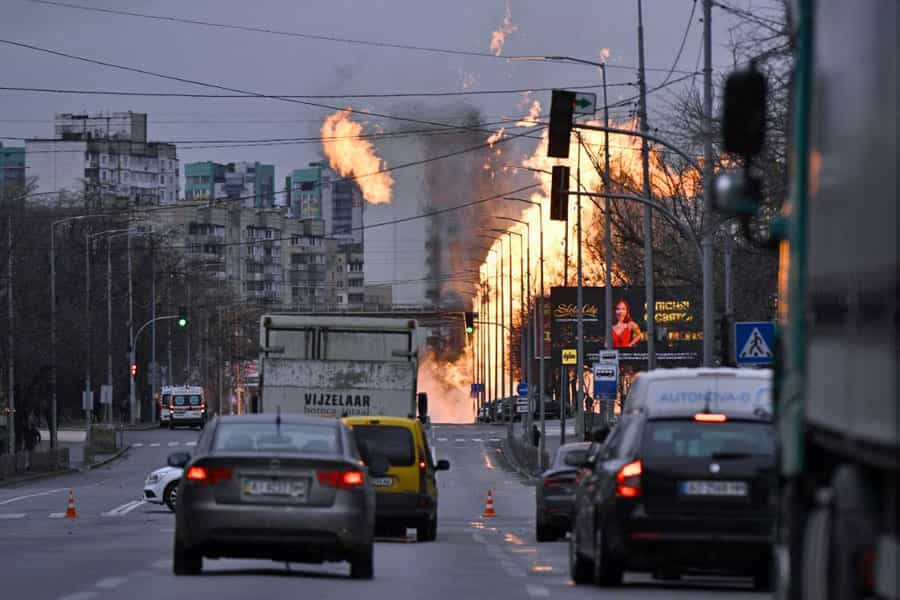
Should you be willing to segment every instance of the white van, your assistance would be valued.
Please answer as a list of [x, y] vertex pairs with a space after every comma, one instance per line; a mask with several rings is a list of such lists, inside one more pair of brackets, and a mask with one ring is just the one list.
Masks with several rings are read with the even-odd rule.
[[646, 412], [656, 417], [667, 415], [681, 415], [689, 413], [714, 412], [736, 417], [772, 418], [772, 401], [773, 371], [768, 369], [724, 368], [677, 368], [673, 369], [659, 369], [639, 374], [630, 387], [625, 402], [623, 413]]
[[173, 429], [177, 426], [197, 426], [202, 428], [205, 424], [207, 419], [207, 414], [204, 389], [199, 386], [184, 386], [169, 388], [168, 420], [169, 428]]

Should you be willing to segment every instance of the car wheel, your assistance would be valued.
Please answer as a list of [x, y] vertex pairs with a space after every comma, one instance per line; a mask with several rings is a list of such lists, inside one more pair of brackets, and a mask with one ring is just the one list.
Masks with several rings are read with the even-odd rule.
[[173, 562], [173, 571], [175, 575], [197, 575], [201, 573], [203, 560], [202, 555], [199, 551], [186, 548], [182, 542], [176, 529], [174, 539]]
[[176, 510], [177, 497], [179, 480], [176, 480], [169, 483], [164, 490], [163, 497], [164, 502], [169, 509], [173, 512]]
[[577, 584], [586, 584], [591, 583], [592, 579], [593, 563], [579, 553], [577, 549], [577, 534], [573, 528], [573, 533], [569, 541], [569, 570], [572, 581]]
[[366, 549], [353, 556], [350, 560], [350, 576], [354, 579], [372, 579], [374, 574], [373, 545], [370, 544]]
[[758, 571], [754, 576], [753, 582], [755, 591], [764, 592], [772, 592], [774, 588], [775, 572], [775, 567], [774, 560], [770, 557], [760, 566]]
[[174, 422], [170, 421], [169, 424], [169, 428], [170, 430], [174, 430], [175, 428]]
[[602, 529], [598, 528], [595, 533], [594, 546], [593, 575], [593, 580], [595, 584], [602, 586], [616, 586], [621, 585], [623, 578], [623, 569], [620, 563], [614, 560], [608, 551]]
[[435, 540], [437, 536], [437, 512], [435, 511], [434, 515], [416, 528], [417, 542], [430, 542]]
[[167, 426], [167, 422], [163, 421], [160, 421], [160, 425], [159, 423], [160, 428], [165, 428]]

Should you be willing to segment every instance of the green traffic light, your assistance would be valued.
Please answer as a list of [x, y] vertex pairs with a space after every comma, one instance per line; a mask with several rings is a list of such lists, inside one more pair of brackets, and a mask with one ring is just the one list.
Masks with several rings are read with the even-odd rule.
[[178, 326], [183, 328], [187, 326], [188, 322], [187, 318], [182, 317], [178, 319], [177, 324]]
[[467, 334], [471, 334], [474, 332], [474, 328], [470, 326], [467, 326], [466, 329]]

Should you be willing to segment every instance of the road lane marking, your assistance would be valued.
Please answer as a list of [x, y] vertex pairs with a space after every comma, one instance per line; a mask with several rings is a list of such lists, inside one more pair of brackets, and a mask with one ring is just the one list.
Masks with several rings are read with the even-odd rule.
[[145, 445], [142, 443], [136, 443], [132, 444], [132, 446], [137, 448], [138, 447], [142, 447]]
[[54, 513], [50, 513], [47, 517], [52, 518], [56, 519], [59, 518], [64, 518], [65, 514], [65, 512], [58, 512]]
[[172, 563], [171, 559], [166, 558], [153, 562], [151, 566], [155, 568], [162, 569], [166, 569], [170, 568]]
[[460, 443], [466, 442], [466, 439], [464, 438], [457, 438], [456, 437], [455, 442]]
[[101, 516], [121, 516], [126, 514], [146, 503], [146, 501], [140, 500], [134, 500], [112, 509], [109, 511], [101, 513]]
[[546, 587], [538, 585], [530, 584], [526, 584], [526, 591], [529, 596], [536, 598], [545, 598], [550, 596], [550, 592]]
[[110, 577], [99, 581], [94, 585], [97, 587], [103, 589], [113, 589], [126, 582], [127, 580], [126, 578], [118, 577]]
[[17, 519], [25, 517], [27, 513], [0, 513], [0, 520], [6, 520]]
[[488, 442], [500, 442], [503, 440], [500, 438], [490, 438], [489, 437]]
[[483, 439], [481, 438], [472, 438], [471, 441], [476, 442], [483, 442]]
[[0, 501], [0, 505], [4, 505], [12, 503], [21, 500], [37, 497], [44, 496], [64, 491], [64, 488], [55, 489], [42, 492], [19, 496]]
[[441, 437], [436, 439], [438, 440], [436, 441], [443, 442], [447, 442], [448, 440], [448, 438]]
[[181, 443], [177, 441], [172, 441], [174, 442], [169, 442], [167, 445], [170, 447], [178, 446]]
[[190, 442], [186, 442], [185, 445], [188, 446], [196, 446], [197, 442], [196, 441], [192, 441]]
[[160, 443], [152, 443], [151, 442], [150, 447], [160, 447]]

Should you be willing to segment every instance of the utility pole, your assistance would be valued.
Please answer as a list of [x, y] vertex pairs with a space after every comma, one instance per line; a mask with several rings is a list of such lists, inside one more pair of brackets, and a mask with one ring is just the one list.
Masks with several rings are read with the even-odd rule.
[[[648, 371], [656, 368], [655, 328], [655, 299], [652, 234], [652, 212], [650, 206], [644, 205], [643, 212], [644, 257], [647, 330]], [[647, 135], [649, 130], [647, 119], [645, 67], [644, 56], [644, 41], [642, 11], [642, 0], [638, 0], [638, 32], [639, 54], [639, 110], [640, 130], [643, 135]], [[641, 137], [641, 148], [643, 179], [643, 195], [649, 201], [652, 195], [649, 178], [649, 159], [647, 137]]]
[[14, 338], [14, 266], [12, 232], [12, 206], [6, 206], [9, 211], [7, 232], [8, 236], [8, 281], [7, 288], [8, 310], [8, 397], [7, 406], [8, 410], [7, 417], [9, 449], [9, 454], [14, 454], [16, 450], [15, 403], [15, 379], [14, 374], [15, 362], [14, 357], [15, 353]]
[[[107, 239], [107, 384], [112, 391], [113, 380], [112, 359], [112, 279], [111, 254], [112, 236], [108, 236]], [[106, 408], [106, 419], [108, 423], [112, 423], [114, 398], [110, 396], [110, 402]]]
[[[605, 282], [605, 349], [612, 349], [612, 318], [613, 310], [612, 281], [613, 253], [611, 237], [611, 201], [608, 196], [604, 201], [604, 224], [606, 273]], [[604, 190], [607, 194], [611, 193], [611, 184], [609, 141], [609, 133], [607, 129], [604, 134], [604, 151], [605, 157], [604, 180]], [[609, 107], [607, 97], [606, 72], [605, 62], [601, 65], [602, 77], [604, 112], [604, 124], [606, 128], [610, 127], [609, 118]]]
[[580, 132], [576, 132], [578, 141], [577, 148], [577, 158], [576, 181], [577, 190], [576, 199], [576, 236], [577, 244], [576, 275], [577, 279], [576, 322], [576, 403], [575, 409], [576, 425], [576, 438], [584, 440], [585, 429], [584, 392], [583, 388], [584, 376], [583, 306], [582, 241], [582, 217], [580, 171], [582, 141]]
[[157, 387], [159, 374], [159, 370], [156, 358], [156, 275], [155, 252], [155, 244], [152, 234], [150, 238], [151, 248], [151, 317], [152, 321], [151, 328], [151, 362], [152, 366], [151, 381], [151, 422], [156, 423], [157, 419]]
[[130, 410], [129, 421], [133, 426], [137, 421], [137, 406], [135, 394], [135, 377], [132, 368], [135, 364], [135, 351], [133, 297], [133, 270], [131, 246], [131, 234], [126, 235], [127, 245], [128, 285], [128, 294], [129, 298], [128, 303], [129, 316], [128, 320], [129, 326], [129, 371], [130, 377], [129, 404]]
[[92, 347], [91, 340], [92, 336], [91, 325], [91, 279], [90, 275], [91, 259], [90, 253], [91, 247], [91, 234], [89, 228], [85, 235], [85, 311], [84, 323], [85, 325], [86, 359], [85, 372], [85, 401], [90, 395], [90, 400], [85, 402], [86, 410], [86, 427], [88, 439], [90, 441], [90, 433], [93, 420], [93, 395], [91, 387], [91, 363]]
[[704, 63], [703, 78], [704, 82], [703, 115], [704, 154], [703, 175], [704, 212], [703, 231], [701, 242], [702, 252], [703, 328], [703, 366], [713, 366], [714, 322], [713, 257], [714, 232], [711, 226], [713, 219], [712, 193], [713, 177], [712, 160], [712, 77], [711, 54], [711, 10], [712, 0], [703, 0], [703, 29]]
[[50, 316], [51, 324], [51, 341], [50, 345], [51, 359], [51, 403], [48, 427], [50, 435], [50, 445], [51, 449], [57, 448], [57, 388], [56, 384], [57, 380], [56, 357], [56, 329], [55, 325], [56, 317], [55, 261], [55, 228], [56, 222], [52, 222], [50, 226], [50, 274], [51, 280], [50, 284], [51, 306]]
[[541, 204], [538, 209], [540, 235], [540, 269], [540, 302], [538, 322], [538, 335], [540, 336], [539, 351], [539, 400], [541, 431], [539, 450], [539, 463], [542, 469], [546, 466], [543, 462], [544, 458], [546, 433], [545, 426], [545, 403], [544, 399], [545, 391], [545, 367], [544, 360], [545, 356], [544, 339], [544, 304], [545, 298], [544, 293], [544, 250], [543, 227], [543, 205]]

